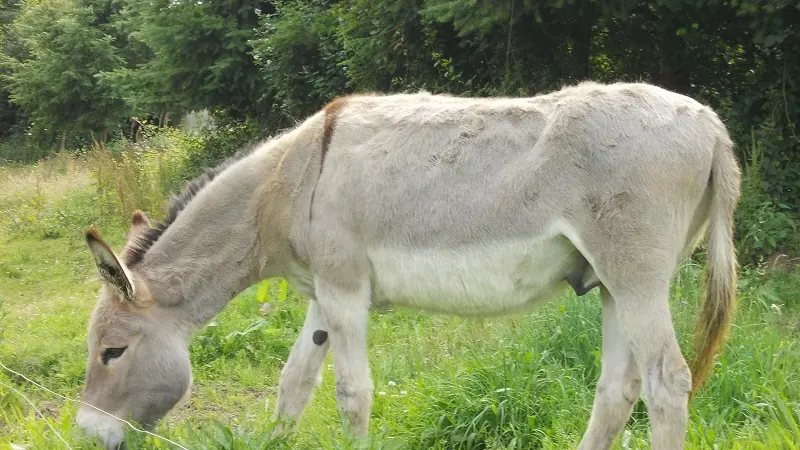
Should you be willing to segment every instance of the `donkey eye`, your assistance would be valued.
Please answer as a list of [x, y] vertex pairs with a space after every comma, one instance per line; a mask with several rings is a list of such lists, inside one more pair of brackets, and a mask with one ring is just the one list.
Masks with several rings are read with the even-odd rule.
[[123, 354], [127, 347], [113, 348], [106, 348], [102, 355], [102, 360], [103, 364], [107, 364], [109, 360], [114, 359], [119, 357]]

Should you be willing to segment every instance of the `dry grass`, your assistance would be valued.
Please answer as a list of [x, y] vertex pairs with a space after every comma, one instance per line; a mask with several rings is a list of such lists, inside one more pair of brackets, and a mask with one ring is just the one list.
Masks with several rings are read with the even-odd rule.
[[86, 158], [74, 156], [64, 151], [51, 158], [30, 166], [0, 166], [0, 205], [6, 207], [22, 199], [32, 199], [37, 198], [48, 203], [61, 198], [66, 198], [75, 192], [85, 190], [91, 185]]

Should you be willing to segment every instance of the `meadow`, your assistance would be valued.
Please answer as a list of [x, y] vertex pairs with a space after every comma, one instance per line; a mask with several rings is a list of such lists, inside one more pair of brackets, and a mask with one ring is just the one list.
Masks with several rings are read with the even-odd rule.
[[[581, 299], [567, 292], [532, 313], [491, 319], [468, 319], [401, 309], [372, 314], [368, 343], [375, 390], [370, 449], [575, 449], [587, 423], [600, 367], [601, 313], [597, 289]], [[112, 148], [97, 147], [77, 155], [62, 153], [35, 165], [0, 167], [0, 363], [72, 400], [80, 395], [86, 360], [86, 330], [100, 284], [82, 234], [93, 223], [117, 250], [125, 240], [125, 220], [133, 208], [142, 208], [153, 218], [161, 217], [166, 196], [188, 177], [193, 152], [199, 145], [195, 138], [170, 133], [150, 139], [148, 147]], [[194, 381], [192, 396], [153, 431], [192, 449], [354, 449], [344, 436], [335, 407], [334, 379], [330, 354], [324, 368], [323, 380], [294, 437], [269, 441], [266, 426], [274, 408], [279, 372], [303, 323], [306, 301], [280, 279], [263, 281], [242, 293], [190, 343]], [[800, 449], [800, 269], [742, 265], [740, 277], [738, 311], [729, 341], [715, 366], [714, 373], [692, 401], [687, 449]], [[77, 404], [39, 389], [21, 377], [0, 369], [0, 448], [28, 449], [95, 448], [74, 426]], [[691, 357], [691, 333], [699, 304], [700, 273], [705, 259], [702, 254], [680, 267], [672, 286], [672, 315], [685, 356]], [[615, 448], [625, 449], [649, 448], [646, 405], [640, 401]], [[177, 448], [160, 439], [128, 431], [129, 448], [156, 449]]]

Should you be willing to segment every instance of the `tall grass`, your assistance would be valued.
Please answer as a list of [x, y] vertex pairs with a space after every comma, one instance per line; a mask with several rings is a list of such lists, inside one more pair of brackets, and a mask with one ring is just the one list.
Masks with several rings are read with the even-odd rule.
[[190, 161], [203, 147], [202, 137], [194, 135], [187, 135], [172, 129], [161, 129], [155, 134], [148, 136], [147, 145], [117, 144], [110, 148], [101, 143], [94, 143], [87, 157], [91, 174], [95, 183], [101, 207], [108, 211], [113, 211], [125, 221], [135, 209], [141, 209], [157, 216], [162, 213], [166, 202], [170, 194], [180, 189], [190, 173]]
[[0, 167], [0, 224], [8, 233], [20, 235], [34, 234], [44, 238], [53, 238], [61, 236], [64, 232], [74, 226], [80, 226], [79, 222], [87, 216], [91, 216], [97, 212], [91, 204], [90, 198], [91, 194], [90, 182], [87, 176], [85, 160], [81, 157], [62, 152], [49, 159], [41, 161], [32, 166], [18, 167]]
[[124, 226], [134, 209], [143, 209], [158, 219], [163, 213], [170, 193], [178, 191], [192, 171], [190, 161], [203, 147], [202, 137], [187, 135], [173, 129], [161, 129], [147, 136], [146, 145], [136, 145], [125, 142], [118, 142], [107, 145], [97, 141], [87, 150], [77, 153], [62, 152], [31, 166], [0, 168], [0, 223], [10, 234], [20, 236], [33, 234], [46, 238], [81, 234], [91, 224], [115, 228]]

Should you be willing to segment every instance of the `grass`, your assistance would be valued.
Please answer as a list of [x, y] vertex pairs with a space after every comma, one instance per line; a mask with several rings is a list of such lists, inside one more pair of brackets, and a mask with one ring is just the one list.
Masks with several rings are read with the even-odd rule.
[[[586, 426], [599, 373], [601, 312], [595, 291], [582, 299], [568, 293], [530, 314], [480, 320], [437, 315], [401, 309], [373, 315], [369, 335], [369, 353], [375, 385], [371, 449], [560, 449], [576, 447]], [[81, 236], [88, 223], [102, 224], [104, 236], [118, 249], [125, 237], [120, 218], [127, 214], [110, 193], [102, 197], [87, 165], [99, 163], [90, 156], [82, 159], [59, 158], [33, 167], [0, 168], [0, 331], [0, 362], [63, 395], [77, 399], [82, 385], [86, 354], [86, 328], [98, 287], [94, 266]], [[192, 397], [154, 431], [191, 448], [240, 449], [264, 448], [335, 449], [354, 448], [344, 437], [336, 409], [331, 357], [326, 361], [322, 382], [296, 436], [285, 441], [268, 441], [264, 427], [273, 410], [279, 372], [302, 325], [307, 301], [272, 279], [265, 293], [257, 285], [241, 294], [191, 342], [194, 384]], [[771, 273], [745, 267], [740, 284], [740, 307], [731, 336], [711, 378], [692, 402], [688, 449], [800, 448], [800, 271]], [[0, 449], [14, 444], [27, 449], [66, 448], [56, 431], [75, 449], [96, 448], [73, 427], [76, 405], [41, 391], [17, 377], [0, 370]], [[699, 267], [687, 263], [676, 276], [671, 297], [676, 328], [687, 357], [698, 304]], [[645, 406], [640, 401], [616, 448], [635, 449], [648, 448], [649, 423]], [[130, 432], [131, 448], [156, 449], [170, 448], [165, 442]], [[31, 405], [7, 386], [22, 392], [45, 416], [39, 417]], [[262, 316], [260, 299], [271, 302], [272, 310]]]

